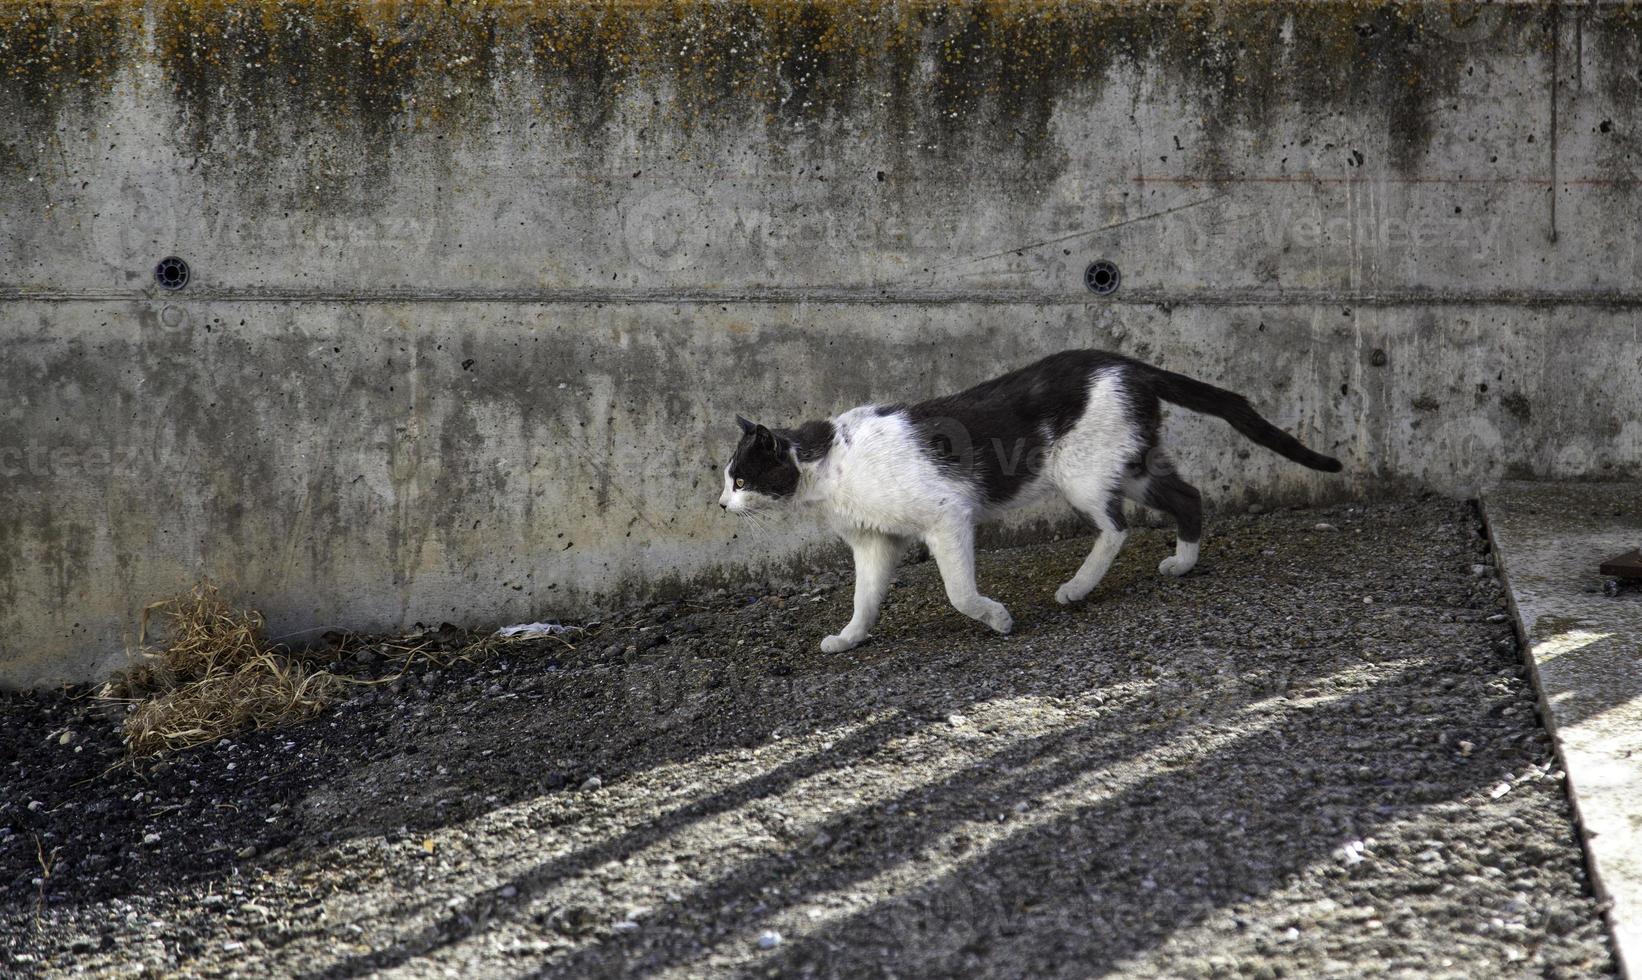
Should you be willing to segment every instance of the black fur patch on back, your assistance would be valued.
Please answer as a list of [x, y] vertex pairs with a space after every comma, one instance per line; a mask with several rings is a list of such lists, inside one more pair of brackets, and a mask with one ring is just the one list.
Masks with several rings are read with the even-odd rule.
[[[910, 405], [881, 406], [880, 415], [904, 413], [920, 436], [928, 452], [950, 473], [975, 485], [989, 505], [1005, 504], [1040, 474], [1050, 445], [1072, 428], [1086, 410], [1091, 377], [1101, 368], [1132, 363], [1126, 357], [1093, 350], [1073, 350], [1061, 352], [956, 394]], [[1151, 431], [1156, 429], [1155, 400], [1141, 399], [1152, 404]]]

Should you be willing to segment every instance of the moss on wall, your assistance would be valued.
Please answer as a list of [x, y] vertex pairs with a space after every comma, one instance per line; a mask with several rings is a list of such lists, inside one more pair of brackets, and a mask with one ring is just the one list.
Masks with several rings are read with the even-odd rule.
[[[783, 147], [846, 138], [874, 138], [933, 165], [967, 161], [980, 151], [1029, 183], [1051, 178], [1064, 166], [1052, 133], [1054, 114], [1067, 100], [1098, 95], [1115, 70], [1149, 73], [1197, 107], [1211, 142], [1242, 129], [1258, 132], [1279, 105], [1362, 113], [1383, 121], [1398, 168], [1413, 169], [1430, 139], [1431, 106], [1451, 92], [1471, 41], [1459, 9], [1440, 4], [1337, 2], [1154, 3], [1018, 0], [960, 3], [789, 2], [774, 0], [609, 3], [430, 0], [331, 2], [312, 0], [104, 0], [8, 6], [0, 14], [0, 105], [9, 110], [0, 145], [14, 168], [59, 111], [104, 94], [123, 66], [152, 58], [176, 107], [181, 148], [206, 166], [254, 182], [275, 179], [268, 162], [282, 159], [321, 191], [340, 180], [368, 186], [379, 180], [395, 149], [417, 133], [457, 141], [496, 122], [498, 106], [523, 101], [538, 111], [543, 138], [563, 139], [598, 154], [618, 121], [706, 145], [723, 127], [759, 127]], [[1490, 45], [1542, 45], [1545, 8], [1490, 8]], [[1608, 13], [1592, 20], [1606, 51], [1635, 46], [1635, 18]], [[1623, 84], [1634, 84], [1634, 57], [1626, 58]]]
[[59, 115], [69, 107], [88, 111], [105, 95], [122, 65], [140, 45], [141, 10], [133, 5], [108, 3], [79, 4], [19, 3], [0, 6], [0, 176], [28, 172], [42, 147], [53, 139]]

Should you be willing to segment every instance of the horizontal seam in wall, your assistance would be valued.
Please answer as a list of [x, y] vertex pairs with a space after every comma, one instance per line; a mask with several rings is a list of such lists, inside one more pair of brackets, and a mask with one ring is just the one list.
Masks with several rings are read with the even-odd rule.
[[478, 303], [588, 305], [836, 304], [841, 305], [1014, 305], [1098, 307], [1103, 306], [1292, 306], [1345, 305], [1367, 307], [1472, 306], [1642, 308], [1642, 291], [1477, 290], [1183, 289], [1132, 288], [1104, 297], [1078, 292], [1023, 289], [834, 287], [682, 288], [615, 289], [599, 287], [520, 289], [412, 289], [329, 290], [321, 289], [193, 289], [173, 295], [143, 291], [38, 289], [0, 286], [0, 302], [73, 302], [187, 304], [203, 302], [319, 304]]

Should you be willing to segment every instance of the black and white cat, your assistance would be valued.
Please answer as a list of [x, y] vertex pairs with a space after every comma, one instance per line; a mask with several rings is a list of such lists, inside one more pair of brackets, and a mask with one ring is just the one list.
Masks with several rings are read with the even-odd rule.
[[1177, 522], [1177, 551], [1158, 566], [1161, 573], [1184, 576], [1198, 559], [1202, 527], [1200, 492], [1179, 477], [1158, 446], [1161, 400], [1222, 418], [1245, 437], [1307, 467], [1335, 473], [1341, 462], [1313, 451], [1260, 416], [1241, 395], [1119, 355], [1095, 350], [1064, 351], [957, 394], [911, 405], [864, 406], [792, 429], [771, 429], [736, 416], [743, 434], [725, 471], [721, 507], [738, 515], [780, 505], [813, 506], [853, 549], [856, 572], [853, 618], [840, 632], [821, 641], [823, 652], [848, 651], [868, 638], [900, 557], [914, 541], [924, 541], [937, 565], [954, 608], [1006, 635], [1014, 623], [1005, 606], [977, 592], [973, 547], [976, 524], [1057, 493], [1101, 530], [1086, 560], [1055, 594], [1061, 604], [1083, 600], [1102, 579], [1126, 538], [1125, 498], [1168, 512]]

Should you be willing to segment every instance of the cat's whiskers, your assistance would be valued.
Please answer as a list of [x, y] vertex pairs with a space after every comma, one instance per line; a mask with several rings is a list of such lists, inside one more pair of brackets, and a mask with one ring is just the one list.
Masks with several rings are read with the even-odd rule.
[[754, 509], [740, 512], [737, 516], [742, 523], [759, 533], [764, 533], [772, 530], [776, 526], [771, 514]]

